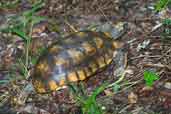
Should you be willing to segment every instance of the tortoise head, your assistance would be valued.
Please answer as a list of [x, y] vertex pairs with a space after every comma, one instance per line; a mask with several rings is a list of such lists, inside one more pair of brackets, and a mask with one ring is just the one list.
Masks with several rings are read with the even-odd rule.
[[108, 22], [110, 23], [104, 23], [104, 24], [97, 27], [95, 31], [98, 32], [102, 32], [109, 37], [115, 40], [119, 39], [119, 38], [125, 34], [128, 29], [128, 23], [126, 22], [119, 22], [115, 24]]
[[124, 22], [120, 22], [116, 24], [112, 24], [108, 25], [110, 24], [105, 25], [106, 27], [106, 31], [104, 31], [104, 34], [113, 39], [113, 41], [112, 45], [114, 49], [119, 49], [123, 47], [124, 45], [124, 43], [120, 41], [122, 36], [125, 35], [126, 31], [127, 33], [128, 27], [128, 23]]
[[104, 25], [105, 29], [103, 31], [107, 36], [112, 38], [112, 39], [116, 40], [120, 38], [122, 37], [120, 36], [123, 36], [126, 32], [128, 28], [128, 23], [124, 22], [120, 22], [116, 24], [106, 24]]

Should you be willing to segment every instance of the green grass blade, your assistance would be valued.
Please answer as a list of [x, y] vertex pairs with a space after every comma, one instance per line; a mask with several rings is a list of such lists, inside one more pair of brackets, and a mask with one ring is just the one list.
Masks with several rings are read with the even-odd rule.
[[19, 29], [14, 28], [13, 27], [12, 32], [18, 35], [19, 36], [21, 36], [19, 37], [25, 41], [23, 42], [27, 42], [28, 38], [25, 33], [19, 30]]
[[44, 4], [43, 5], [43, 0], [39, 0], [37, 3], [32, 6], [32, 9], [23, 13], [23, 16], [29, 17], [33, 15], [36, 11], [42, 8]]

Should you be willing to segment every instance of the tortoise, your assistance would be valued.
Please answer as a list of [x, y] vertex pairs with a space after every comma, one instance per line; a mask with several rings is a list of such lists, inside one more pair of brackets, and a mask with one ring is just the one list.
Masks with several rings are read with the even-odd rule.
[[[67, 85], [68, 83], [81, 81], [86, 79], [91, 76], [92, 76], [103, 68], [109, 65], [112, 61], [114, 57], [113, 53], [117, 51], [117, 49], [121, 48], [122, 43], [114, 39], [109, 33], [110, 32], [103, 32], [97, 31], [85, 30], [83, 31], [75, 32], [63, 38], [60, 38], [54, 43], [48, 47], [46, 52], [44, 53], [39, 57], [34, 69], [32, 77], [32, 83], [37, 93], [46, 93], [57, 90]], [[114, 30], [115, 34], [114, 36], [115, 38], [120, 37], [125, 30], [125, 23], [120, 23], [119, 26], [115, 26]]]

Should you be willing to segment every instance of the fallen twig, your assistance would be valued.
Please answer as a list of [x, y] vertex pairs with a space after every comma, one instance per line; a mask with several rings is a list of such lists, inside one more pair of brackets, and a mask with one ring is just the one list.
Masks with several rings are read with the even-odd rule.
[[164, 68], [168, 68], [166, 69], [171, 70], [171, 66], [167, 65], [159, 64], [161, 63], [157, 64], [148, 63], [144, 63], [141, 65], [148, 67], [153, 67]]

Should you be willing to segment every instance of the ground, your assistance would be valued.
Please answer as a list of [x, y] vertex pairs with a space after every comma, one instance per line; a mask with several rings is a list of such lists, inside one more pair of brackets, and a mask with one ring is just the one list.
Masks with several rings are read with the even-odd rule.
[[[91, 28], [91, 26], [100, 25], [107, 23], [113, 23], [114, 25], [119, 22], [126, 22], [128, 26], [126, 33], [119, 40], [124, 43], [124, 48], [119, 57], [115, 58], [114, 62], [105, 69], [86, 80], [83, 83], [86, 94], [90, 95], [94, 89], [99, 87], [106, 82], [112, 84], [122, 77], [116, 72], [121, 68], [123, 79], [117, 85], [109, 87], [99, 94], [96, 99], [97, 102], [106, 114], [171, 114], [171, 39], [166, 37], [165, 31], [169, 29], [170, 25], [162, 25], [163, 19], [170, 18], [170, 10], [169, 8], [157, 13], [154, 9], [156, 2], [155, 0], [78, 0], [50, 0], [46, 1], [43, 1], [44, 5], [36, 14], [47, 17], [45, 21], [34, 25], [32, 37], [34, 38], [29, 48], [29, 53], [37, 57], [40, 55], [39, 51], [40, 48], [50, 46], [57, 38], [66, 36], [72, 32]], [[24, 78], [20, 75], [25, 75], [21, 69], [23, 56], [27, 53], [23, 40], [17, 36], [12, 34], [8, 34], [1, 32], [0, 39], [0, 88], [0, 102], [1, 106], [0, 113], [7, 114], [14, 114], [18, 112], [25, 114], [33, 113], [34, 114], [81, 114], [81, 108], [78, 102], [75, 101], [74, 97], [68, 89], [61, 90], [45, 95], [37, 94], [34, 92], [29, 93], [22, 88], [31, 83], [31, 79], [29, 76]], [[32, 0], [28, 1], [26, 0], [21, 2], [17, 2], [13, 7], [4, 7], [0, 8], [1, 29], [6, 23], [5, 15], [18, 14], [31, 8], [32, 4], [36, 3], [36, 0]], [[152, 71], [159, 76], [159, 79], [155, 81], [153, 85], [148, 87], [144, 79], [144, 75], [145, 71]], [[34, 67], [34, 62], [30, 62], [28, 66], [29, 73], [30, 75]], [[76, 86], [80, 87], [80, 83]], [[117, 61], [124, 60], [121, 62]]]

